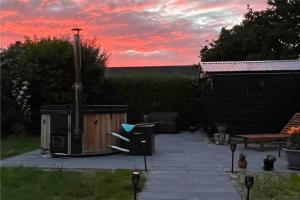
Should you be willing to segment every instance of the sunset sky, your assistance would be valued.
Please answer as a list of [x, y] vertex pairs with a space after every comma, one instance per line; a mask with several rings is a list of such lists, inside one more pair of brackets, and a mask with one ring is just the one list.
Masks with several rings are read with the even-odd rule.
[[221, 27], [225, 26], [229, 27], [240, 22], [246, 10], [248, 3], [255, 10], [262, 10], [267, 7], [266, 0], [59, 0], [1, 0], [1, 8], [0, 17], [1, 23], [0, 40], [0, 46], [4, 48], [17, 40], [23, 40], [25, 36], [35, 36], [40, 37], [51, 36], [72, 35], [71, 27], [79, 27], [83, 29], [81, 35], [85, 38], [91, 39], [96, 38], [97, 41], [110, 55], [108, 66], [138, 66], [161, 65], [191, 65], [200, 62], [199, 53], [202, 46], [219, 34]]

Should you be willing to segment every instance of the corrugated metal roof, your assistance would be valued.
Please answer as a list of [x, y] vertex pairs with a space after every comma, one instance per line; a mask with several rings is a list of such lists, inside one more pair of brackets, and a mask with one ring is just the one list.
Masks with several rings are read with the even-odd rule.
[[300, 59], [297, 59], [293, 60], [279, 60], [257, 61], [231, 61], [225, 62], [227, 61], [217, 62], [202, 62], [201, 65], [202, 71], [208, 73], [229, 72], [260, 72], [267, 71], [265, 72], [272, 71], [300, 71]]

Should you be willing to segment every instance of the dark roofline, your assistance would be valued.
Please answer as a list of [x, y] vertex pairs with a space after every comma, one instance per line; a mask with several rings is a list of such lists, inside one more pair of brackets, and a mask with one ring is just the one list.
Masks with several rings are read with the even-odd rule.
[[122, 68], [120, 69], [124, 68], [122, 69], [126, 68], [128, 69], [129, 68], [154, 68], [158, 67], [162, 68], [167, 67], [165, 68], [172, 67], [197, 67], [199, 66], [195, 64], [193, 65], [165, 65], [149, 66], [131, 66], [115, 67], [106, 67], [109, 69], [118, 69]]
[[171, 75], [182, 75], [186, 76], [197, 77], [199, 73], [199, 66], [197, 65], [176, 65], [170, 66], [172, 65], [169, 65], [165, 66], [142, 66], [122, 67], [113, 67], [107, 68], [105, 76], [128, 76], [137, 75], [148, 74]]
[[207, 74], [220, 75], [237, 74], [260, 74], [258, 73], [265, 74], [270, 74], [287, 73], [300, 73], [300, 70], [274, 70], [270, 71], [231, 71], [219, 72], [221, 71], [215, 72], [206, 72]]

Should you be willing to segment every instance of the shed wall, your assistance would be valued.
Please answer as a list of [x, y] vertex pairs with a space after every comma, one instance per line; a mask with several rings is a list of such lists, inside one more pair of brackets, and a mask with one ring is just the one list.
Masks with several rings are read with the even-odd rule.
[[260, 73], [258, 74], [225, 74], [211, 75], [204, 83], [205, 100], [206, 120], [207, 125], [212, 126], [218, 122], [222, 122], [228, 124], [229, 132], [233, 134], [244, 133], [254, 133], [279, 132], [295, 112], [300, 112], [300, 73], [280, 73], [268, 74]]

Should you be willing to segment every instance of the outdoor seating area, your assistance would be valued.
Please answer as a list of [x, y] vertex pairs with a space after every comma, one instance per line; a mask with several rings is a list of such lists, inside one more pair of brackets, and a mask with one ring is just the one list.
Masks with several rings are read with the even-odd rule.
[[247, 148], [248, 148], [248, 142], [255, 141], [255, 142], [259, 142], [261, 143], [261, 147], [263, 150], [263, 144], [266, 142], [278, 142], [278, 156], [280, 156], [281, 147], [281, 143], [284, 142], [284, 144], [289, 137], [290, 137], [291, 133], [291, 128], [295, 128], [300, 127], [300, 113], [295, 113], [293, 116], [284, 127], [281, 131], [280, 133], [266, 134], [257, 134], [237, 135], [237, 137], [243, 138], [244, 142], [244, 147]]

